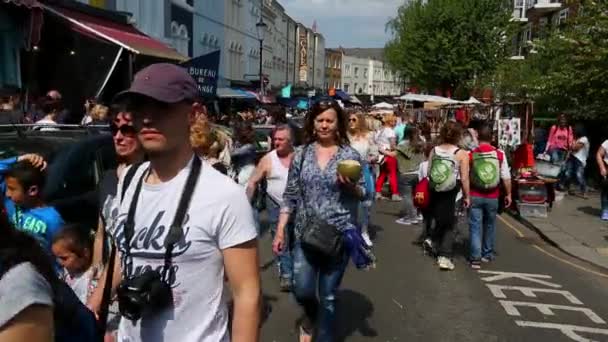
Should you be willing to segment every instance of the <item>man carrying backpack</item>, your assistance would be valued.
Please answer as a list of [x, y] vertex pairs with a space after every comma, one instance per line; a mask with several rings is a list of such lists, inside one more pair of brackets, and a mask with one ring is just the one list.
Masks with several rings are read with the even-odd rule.
[[471, 151], [470, 155], [471, 205], [469, 217], [470, 247], [470, 257], [471, 267], [475, 269], [481, 268], [481, 262], [490, 262], [494, 257], [496, 218], [499, 205], [500, 183], [502, 179], [506, 193], [504, 206], [509, 207], [512, 201], [511, 196], [511, 178], [509, 166], [504, 152], [494, 147], [490, 143], [492, 139], [492, 128], [484, 124], [478, 131], [479, 146]]

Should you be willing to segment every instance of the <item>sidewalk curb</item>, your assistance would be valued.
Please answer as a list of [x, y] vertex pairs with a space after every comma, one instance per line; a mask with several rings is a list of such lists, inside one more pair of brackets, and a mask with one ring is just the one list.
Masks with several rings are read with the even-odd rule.
[[[504, 212], [521, 224], [539, 235], [541, 239], [562, 252], [563, 253], [572, 257], [576, 259], [599, 268], [604, 271], [608, 271], [608, 267], [604, 265], [599, 264], [584, 257], [580, 256], [568, 251], [559, 244], [553, 240], [546, 234], [532, 223], [517, 213], [509, 210], [505, 210]], [[585, 246], [581, 244], [581, 246], [593, 251], [593, 253], [598, 253], [590, 247]]]

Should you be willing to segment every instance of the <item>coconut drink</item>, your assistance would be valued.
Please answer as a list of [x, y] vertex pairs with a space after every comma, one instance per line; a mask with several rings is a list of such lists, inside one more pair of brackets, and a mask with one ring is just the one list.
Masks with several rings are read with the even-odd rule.
[[350, 179], [352, 182], [356, 182], [360, 179], [362, 171], [361, 165], [358, 161], [354, 160], [343, 160], [338, 163], [337, 170], [339, 174]]

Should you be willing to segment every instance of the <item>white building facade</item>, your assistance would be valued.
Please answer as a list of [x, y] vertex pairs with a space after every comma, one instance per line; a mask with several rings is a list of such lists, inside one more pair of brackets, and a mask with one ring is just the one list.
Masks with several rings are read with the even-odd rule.
[[[263, 43], [262, 61], [264, 78], [267, 82], [267, 88], [273, 87], [277, 88], [289, 84], [305, 87], [323, 88], [325, 73], [325, 40], [323, 35], [293, 20], [277, 0], [77, 0], [77, 1], [109, 10], [129, 12], [133, 23], [139, 30], [173, 47], [182, 54], [191, 57], [197, 57], [220, 49], [219, 87], [259, 82], [260, 64], [260, 42], [256, 25], [262, 19], [267, 26]], [[306, 74], [301, 77], [300, 70], [306, 66]], [[302, 46], [307, 49], [302, 55]], [[300, 44], [303, 36], [305, 43]]]
[[341, 77], [342, 89], [346, 92], [353, 95], [388, 96], [396, 96], [400, 95], [403, 89], [403, 83], [393, 72], [383, 60], [383, 49], [360, 49], [340, 49], [342, 52], [342, 64]]

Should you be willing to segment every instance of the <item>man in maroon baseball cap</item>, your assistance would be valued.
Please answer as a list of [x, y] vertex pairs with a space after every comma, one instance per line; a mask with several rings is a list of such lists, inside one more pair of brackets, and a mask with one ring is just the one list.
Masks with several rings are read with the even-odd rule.
[[119, 101], [139, 96], [145, 96], [164, 103], [176, 103], [187, 100], [194, 101], [199, 98], [199, 93], [197, 83], [189, 74], [185, 68], [173, 64], [165, 63], [153, 64], [139, 71], [135, 76], [130, 88], [120, 93], [115, 97], [115, 101]]
[[[169, 64], [154, 64], [137, 73], [130, 89], [117, 95], [116, 101], [125, 101], [132, 116], [137, 135], [149, 159], [134, 171], [125, 170], [119, 181], [119, 190], [123, 186], [125, 175], [131, 174], [132, 178], [120, 200], [115, 201], [114, 216], [107, 227], [120, 250], [125, 267], [117, 272], [123, 279], [140, 277], [144, 273], [151, 270], [162, 271], [166, 251], [165, 240], [175, 219], [178, 204], [187, 187], [193, 190], [182, 227], [181, 237], [173, 247], [171, 265], [162, 280], [171, 287], [173, 300], [169, 307], [155, 308], [139, 320], [121, 319], [118, 339], [133, 341], [180, 341], [184, 342], [207, 341], [259, 341], [261, 295], [256, 226], [251, 206], [243, 188], [195, 155], [190, 144], [190, 126], [197, 114], [198, 87], [196, 83], [184, 68]], [[233, 329], [229, 335], [227, 304], [224, 297], [224, 273], [228, 277], [234, 300]], [[133, 213], [133, 238], [128, 242], [124, 229], [129, 212]], [[194, 186], [189, 186], [187, 180], [196, 175]], [[113, 282], [114, 289], [118, 287], [118, 282]], [[123, 247], [129, 244], [130, 252]], [[130, 208], [133, 202], [134, 212]]]

